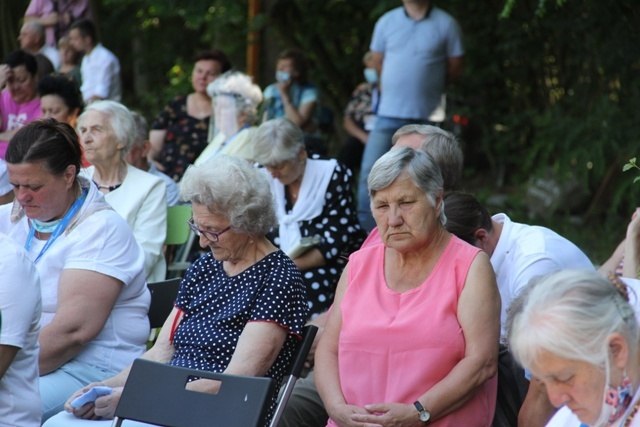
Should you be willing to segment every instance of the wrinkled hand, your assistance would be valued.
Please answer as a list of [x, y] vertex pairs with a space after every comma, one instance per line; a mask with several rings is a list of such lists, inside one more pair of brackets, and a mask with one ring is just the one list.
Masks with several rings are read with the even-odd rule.
[[95, 402], [86, 404], [79, 408], [75, 408], [70, 405], [72, 401], [92, 388], [98, 386], [104, 386], [104, 383], [98, 382], [93, 382], [77, 391], [68, 399], [64, 405], [64, 411], [71, 413], [78, 418], [90, 420], [97, 420], [102, 418], [107, 419], [112, 419], [113, 417], [122, 392], [122, 387], [113, 388], [112, 392], [110, 395], [99, 397]]
[[6, 64], [1, 64], [0, 67], [0, 90], [4, 87], [8, 80], [11, 74], [11, 68]]
[[293, 81], [289, 80], [287, 81], [282, 82], [278, 82], [277, 81], [276, 86], [280, 94], [281, 100], [282, 98], [283, 103], [289, 103], [290, 101], [290, 96], [289, 91]]
[[304, 369], [313, 369], [315, 362], [315, 353], [322, 334], [324, 330], [324, 326], [316, 325], [318, 328], [317, 332], [304, 364]]
[[93, 410], [96, 416], [102, 419], [113, 419], [115, 415], [115, 411], [117, 407], [122, 393], [123, 387], [118, 387], [113, 389], [112, 393], [108, 395], [99, 397], [95, 402], [95, 405]]
[[636, 240], [640, 239], [640, 208], [636, 208], [632, 216], [630, 223], [628, 224], [626, 237], [629, 239]]
[[425, 425], [419, 419], [417, 409], [412, 405], [403, 404], [397, 403], [378, 403], [364, 406], [368, 413], [366, 414], [356, 414], [352, 415], [352, 419], [359, 422], [368, 423], [367, 425], [379, 425], [385, 427], [417, 427]]
[[384, 427], [380, 424], [363, 422], [356, 419], [358, 417], [372, 416], [372, 414], [365, 409], [354, 405], [343, 404], [334, 408], [330, 412], [330, 418], [340, 427]]

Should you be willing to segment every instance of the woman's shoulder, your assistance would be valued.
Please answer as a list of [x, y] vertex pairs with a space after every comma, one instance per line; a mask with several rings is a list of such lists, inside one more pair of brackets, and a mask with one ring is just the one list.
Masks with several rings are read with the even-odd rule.
[[272, 83], [265, 88], [263, 92], [263, 97], [266, 98], [273, 98], [278, 96], [278, 92], [275, 83]]
[[278, 249], [267, 255], [255, 264], [266, 268], [267, 272], [273, 272], [286, 274], [298, 270], [291, 258], [286, 255], [282, 250]]
[[128, 172], [127, 178], [134, 180], [137, 187], [141, 185], [147, 188], [154, 188], [160, 186], [164, 186], [164, 181], [160, 177], [139, 169], [131, 165], [127, 165]]

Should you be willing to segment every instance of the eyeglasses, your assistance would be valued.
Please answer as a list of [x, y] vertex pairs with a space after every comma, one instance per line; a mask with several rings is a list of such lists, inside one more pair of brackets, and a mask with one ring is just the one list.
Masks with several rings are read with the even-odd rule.
[[187, 221], [187, 222], [190, 229], [198, 236], [204, 235], [207, 239], [213, 242], [219, 242], [219, 236], [231, 229], [231, 224], [219, 232], [215, 232], [203, 230], [197, 227], [192, 218]]

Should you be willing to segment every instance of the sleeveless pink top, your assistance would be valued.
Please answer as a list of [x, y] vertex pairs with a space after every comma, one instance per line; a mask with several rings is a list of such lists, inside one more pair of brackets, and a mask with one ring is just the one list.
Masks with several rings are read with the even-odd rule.
[[[444, 378], [464, 356], [465, 340], [457, 316], [458, 300], [465, 283], [470, 266], [479, 250], [453, 236], [427, 280], [417, 288], [401, 293], [388, 289], [384, 277], [384, 245], [378, 244], [357, 251], [350, 257], [348, 285], [342, 304], [342, 325], [339, 341], [339, 373], [343, 395], [348, 403], [359, 406], [376, 403], [389, 402], [411, 404], [434, 385]], [[453, 426], [458, 427], [489, 426], [492, 422], [496, 400], [497, 380], [495, 376], [483, 385], [467, 403], [454, 412], [432, 423], [434, 427]], [[330, 419], [328, 426], [336, 426]]]

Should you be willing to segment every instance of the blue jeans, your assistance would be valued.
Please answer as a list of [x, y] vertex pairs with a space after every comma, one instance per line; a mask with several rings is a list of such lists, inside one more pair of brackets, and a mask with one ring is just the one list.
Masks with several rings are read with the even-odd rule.
[[376, 225], [371, 213], [367, 181], [370, 172], [375, 162], [391, 148], [391, 140], [394, 133], [401, 127], [408, 124], [425, 123], [428, 121], [412, 119], [401, 119], [378, 116], [374, 128], [369, 135], [367, 143], [365, 146], [361, 164], [358, 186], [358, 203], [357, 207], [358, 217], [361, 226], [369, 233]]
[[43, 422], [54, 415], [63, 410], [64, 404], [72, 394], [88, 384], [92, 382], [98, 382], [113, 376], [118, 372], [105, 370], [82, 362], [72, 360], [68, 362], [55, 371], [49, 374], [40, 377], [40, 390], [43, 407]]

